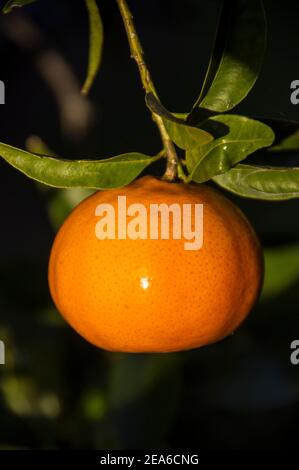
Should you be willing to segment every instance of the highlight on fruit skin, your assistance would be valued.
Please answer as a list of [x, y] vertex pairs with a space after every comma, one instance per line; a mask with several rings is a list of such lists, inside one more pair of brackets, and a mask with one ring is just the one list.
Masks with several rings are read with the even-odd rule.
[[[263, 258], [259, 242], [251, 226], [241, 211], [220, 193], [209, 186], [168, 183], [146, 175], [124, 188], [97, 192], [79, 204], [66, 219], [55, 238], [49, 262], [49, 282], [51, 294], [58, 310], [74, 329], [92, 344], [109, 351], [130, 352], [171, 352], [196, 348], [218, 341], [235, 331], [251, 310], [259, 295], [263, 276]], [[184, 250], [184, 239], [135, 239], [98, 239], [95, 234], [95, 228], [99, 218], [95, 214], [97, 206], [104, 203], [112, 205], [117, 215], [118, 199], [121, 195], [126, 197], [127, 205], [141, 203], [147, 208], [152, 204], [203, 204], [203, 246], [197, 250]]]

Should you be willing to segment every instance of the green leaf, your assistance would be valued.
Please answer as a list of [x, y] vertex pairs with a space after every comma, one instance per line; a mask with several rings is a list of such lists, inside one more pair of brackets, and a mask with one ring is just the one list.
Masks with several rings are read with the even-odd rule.
[[73, 188], [61, 189], [53, 190], [51, 187], [51, 196], [47, 202], [47, 210], [50, 221], [54, 229], [58, 229], [69, 214], [72, 210], [75, 207], [82, 201], [95, 192], [93, 189], [84, 188], [80, 187], [75, 187]]
[[289, 152], [295, 151], [299, 150], [299, 122], [295, 121], [286, 120], [260, 117], [252, 117], [259, 120], [265, 124], [271, 127], [275, 134], [275, 140], [273, 145], [267, 150], [274, 153]]
[[244, 159], [250, 154], [261, 148], [271, 145], [274, 139], [273, 131], [266, 125], [258, 121], [241, 116], [224, 114], [212, 117], [206, 120], [202, 125], [203, 128], [212, 134], [215, 138], [211, 143], [189, 150], [186, 155], [186, 160], [187, 166], [191, 179], [199, 183], [209, 180], [213, 176], [226, 172], [233, 166]]
[[[37, 182], [37, 188], [44, 194], [46, 189], [47, 199], [47, 210], [50, 221], [54, 229], [58, 229], [61, 225], [67, 216], [72, 210], [75, 207], [83, 200], [94, 193], [94, 189], [78, 187], [68, 188], [62, 188], [54, 190], [50, 187]], [[26, 140], [26, 150], [31, 153], [47, 156], [58, 157], [38, 135], [31, 135]]]
[[79, 187], [99, 189], [106, 189], [120, 187], [128, 184], [132, 181], [149, 165], [158, 159], [158, 156], [154, 157], [147, 156], [139, 153], [130, 153], [121, 155], [103, 160], [64, 160], [56, 158], [41, 156], [0, 143], [0, 156], [11, 165], [29, 177], [44, 184], [55, 187], [63, 188], [74, 187]]
[[200, 115], [207, 112], [220, 113], [230, 110], [243, 100], [255, 84], [260, 71], [266, 45], [266, 22], [262, 0], [224, 0], [213, 52], [200, 95], [194, 107], [190, 117], [190, 122], [199, 122], [201, 119]]
[[90, 39], [89, 40], [90, 44], [89, 47], [89, 58], [87, 76], [84, 84], [82, 88], [82, 94], [86, 96], [89, 92], [98, 72], [100, 65], [102, 56], [103, 40], [103, 26], [101, 18], [97, 4], [95, 0], [85, 0], [89, 16]]
[[223, 188], [235, 194], [248, 198], [272, 201], [279, 201], [299, 198], [299, 168], [262, 167], [249, 165], [240, 164], [233, 168], [225, 174], [214, 177], [213, 181]]
[[182, 149], [189, 149], [196, 146], [205, 144], [213, 140], [213, 136], [204, 130], [194, 127], [189, 126], [183, 118], [178, 117], [179, 115], [174, 115], [164, 108], [164, 107], [153, 94], [150, 93], [146, 95], [146, 103], [150, 110], [161, 117], [168, 134], [170, 138], [176, 145]]
[[299, 150], [299, 124], [297, 124], [297, 129], [292, 133], [284, 138], [280, 140], [280, 142], [270, 148], [269, 151], [278, 152], [292, 151]]
[[281, 294], [294, 285], [299, 280], [299, 244], [278, 247], [272, 248], [268, 248], [264, 250], [265, 266], [265, 276], [262, 294], [262, 300], [267, 300], [275, 297]]
[[38, 0], [9, 0], [4, 6], [2, 9], [4, 13], [10, 13], [14, 7], [21, 7], [32, 3]]

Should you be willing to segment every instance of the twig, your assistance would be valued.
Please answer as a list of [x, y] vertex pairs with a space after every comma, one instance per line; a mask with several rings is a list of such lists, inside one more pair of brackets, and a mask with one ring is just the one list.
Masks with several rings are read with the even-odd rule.
[[[135, 61], [138, 67], [142, 84], [146, 93], [153, 93], [158, 100], [158, 96], [155, 87], [151, 78], [150, 73], [145, 61], [143, 49], [136, 31], [132, 14], [127, 4], [126, 0], [116, 0], [124, 23], [130, 47], [131, 56]], [[172, 181], [176, 179], [178, 171], [179, 160], [173, 143], [168, 134], [161, 117], [155, 113], [152, 112], [152, 116], [159, 130], [167, 158], [167, 167], [163, 178], [167, 180]]]

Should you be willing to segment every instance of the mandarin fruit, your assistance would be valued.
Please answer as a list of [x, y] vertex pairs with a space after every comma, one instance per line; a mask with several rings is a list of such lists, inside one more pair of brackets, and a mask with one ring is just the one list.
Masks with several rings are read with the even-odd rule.
[[[51, 294], [58, 309], [74, 329], [91, 343], [106, 350], [128, 352], [169, 352], [194, 348], [218, 341], [233, 332], [246, 317], [258, 297], [263, 277], [263, 260], [259, 243], [251, 226], [240, 210], [221, 194], [209, 186], [170, 183], [146, 176], [123, 188], [96, 192], [78, 205], [68, 217], [60, 229], [53, 244], [49, 265], [49, 281]], [[170, 226], [170, 239], [133, 239], [129, 238], [97, 239], [95, 228], [99, 218], [96, 214], [96, 208], [101, 204], [109, 204], [115, 209], [117, 230], [118, 196], [126, 196], [127, 205], [141, 203], [148, 209], [151, 204], [203, 204], [203, 246], [197, 250], [185, 250], [185, 239], [173, 239]]]

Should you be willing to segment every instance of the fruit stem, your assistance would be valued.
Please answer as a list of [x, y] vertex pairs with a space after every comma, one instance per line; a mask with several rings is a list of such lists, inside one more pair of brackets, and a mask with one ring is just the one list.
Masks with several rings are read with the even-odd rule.
[[[142, 84], [146, 93], [153, 93], [156, 98], [159, 99], [148, 68], [145, 61], [143, 49], [141, 44], [134, 24], [133, 17], [126, 0], [116, 0], [121, 14], [126, 31], [131, 52], [131, 56], [135, 61], [138, 67]], [[175, 147], [167, 132], [162, 119], [158, 114], [152, 112], [152, 117], [158, 128], [167, 158], [167, 167], [163, 179], [170, 181], [174, 181], [178, 175], [178, 168], [180, 165], [179, 159], [177, 155]]]

